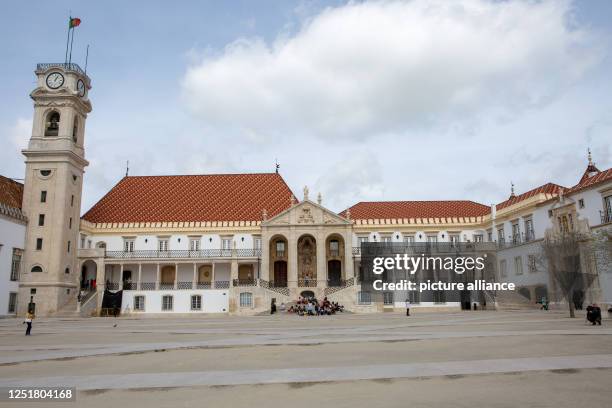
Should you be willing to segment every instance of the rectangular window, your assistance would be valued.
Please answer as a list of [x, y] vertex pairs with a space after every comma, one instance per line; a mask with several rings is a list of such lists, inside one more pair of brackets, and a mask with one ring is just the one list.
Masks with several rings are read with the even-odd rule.
[[525, 218], [524, 225], [525, 223], [525, 240], [528, 242], [534, 239], [535, 238], [534, 234], [533, 221], [531, 217], [527, 217], [529, 218]]
[[519, 220], [512, 222], [512, 237], [513, 243], [519, 243], [520, 241], [520, 227], [518, 221]]
[[88, 240], [87, 243], [87, 248], [92, 248], [92, 240]]
[[222, 249], [225, 250], [230, 250], [231, 248], [231, 238], [223, 238], [221, 242], [222, 244]]
[[368, 305], [371, 304], [371, 292], [360, 291], [357, 293], [358, 297], [358, 304], [364, 305]]
[[70, 204], [72, 208], [74, 205], [74, 195], [71, 195], [71, 202]]
[[80, 240], [80, 248], [85, 248], [85, 243], [86, 239], [85, 236], [81, 235]]
[[199, 251], [200, 249], [200, 238], [190, 238], [190, 250], [193, 251]]
[[162, 298], [162, 311], [172, 311], [173, 309], [173, 296], [171, 295], [164, 295]]
[[261, 250], [262, 246], [262, 242], [261, 238], [255, 238], [254, 242], [254, 246], [256, 250]]
[[276, 244], [276, 256], [279, 257], [284, 257], [285, 253], [285, 242], [283, 241], [277, 241]]
[[523, 274], [523, 270], [522, 257], [520, 256], [518, 256], [514, 258], [515, 270], [515, 274], [517, 275], [521, 275]]
[[604, 211], [603, 216], [602, 223], [607, 223], [612, 221], [612, 195], [604, 197]]
[[413, 235], [404, 234], [403, 238], [404, 242], [404, 243], [409, 244], [413, 244], [415, 240]]
[[44, 226], [45, 220], [45, 215], [43, 214], [39, 214], [38, 222], [38, 226]]
[[361, 236], [363, 237], [358, 237], [358, 244], [361, 245], [363, 243], [367, 243], [369, 240], [370, 239], [366, 236]]
[[492, 230], [488, 229], [490, 230], [487, 230], [487, 236], [488, 242], [493, 242], [493, 234]]
[[449, 236], [451, 244], [458, 244], [460, 241], [460, 235], [458, 234], [454, 234]]
[[394, 303], [394, 293], [392, 292], [383, 292], [383, 301], [384, 305], [393, 305]]
[[474, 242], [480, 243], [478, 242], [483, 242], [483, 235], [481, 234], [475, 234], [474, 237]]
[[67, 244], [67, 252], [70, 253], [71, 247], [71, 241], [68, 241]]
[[124, 252], [134, 252], [135, 242], [135, 240], [133, 239], [124, 239]]
[[500, 276], [503, 277], [507, 277], [507, 263], [505, 259], [500, 261]]
[[501, 243], [505, 242], [504, 229], [503, 227], [499, 228], [498, 227], [497, 233], [498, 237], [498, 242]]
[[410, 304], [419, 304], [420, 302], [420, 292], [414, 290], [408, 292]]
[[40, 199], [41, 203], [45, 203], [47, 199], [47, 191], [41, 191], [41, 194]]
[[582, 209], [585, 207], [584, 199], [579, 199], [578, 202], [579, 208]]
[[391, 243], [392, 241], [392, 237], [390, 236], [382, 236], [381, 238], [381, 242], [386, 243]]
[[141, 295], [136, 295], [138, 296], [134, 296], [134, 310], [139, 311], [144, 311], [145, 309], [145, 296]]
[[202, 308], [202, 299], [201, 295], [194, 295], [192, 296], [191, 297], [191, 310], [201, 310]]
[[70, 217], [69, 220], [69, 229], [73, 228], [72, 227], [72, 217]]
[[436, 243], [437, 241], [437, 236], [432, 235], [428, 235], [427, 238], [427, 242], [430, 243]]
[[168, 244], [168, 239], [161, 239], [160, 237], [158, 244], [158, 250], [161, 252], [167, 252], [168, 250], [169, 245]]
[[240, 293], [240, 307], [252, 307], [252, 293], [248, 292], [244, 292]]
[[528, 255], [528, 271], [531, 273], [535, 273], [537, 272], [536, 257], [535, 255]]
[[11, 271], [10, 280], [13, 281], [17, 281], [19, 278], [19, 273], [20, 269], [23, 250], [18, 248], [13, 248], [11, 267]]
[[37, 238], [36, 241], [36, 250], [42, 250], [43, 246], [43, 239], [41, 238]]
[[16, 313], [17, 297], [17, 293], [13, 292], [12, 292], [8, 294], [10, 295], [9, 296], [8, 313]]

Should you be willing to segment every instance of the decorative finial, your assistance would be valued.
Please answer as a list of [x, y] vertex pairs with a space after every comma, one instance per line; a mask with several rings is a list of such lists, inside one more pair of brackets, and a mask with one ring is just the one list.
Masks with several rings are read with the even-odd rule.
[[303, 193], [303, 201], [307, 201], [309, 198], [308, 199], [309, 194], [309, 190], [307, 186], [304, 186]]
[[317, 202], [320, 206], [322, 203], [322, 196], [320, 192], [319, 192], [317, 196]]
[[588, 163], [589, 165], [593, 165], [592, 158], [592, 156], [590, 148], [587, 149], [588, 153]]
[[129, 160], [127, 160], [126, 163], [126, 171], [125, 176], [128, 177], [129, 173]]
[[296, 197], [292, 194], [290, 200], [291, 206], [295, 206], [297, 201]]
[[347, 209], [345, 215], [346, 213], [346, 217], [349, 221], [351, 218], [351, 213], [350, 209], [351, 208]]
[[268, 210], [264, 209], [262, 211], [262, 217], [263, 221], [266, 221], [268, 217], [267, 211]]
[[515, 187], [513, 182], [511, 180], [511, 194], [510, 196], [511, 198], [515, 197], [515, 190], [514, 186]]
[[275, 157], [275, 171], [277, 175], [279, 173], [280, 165], [278, 162], [278, 161]]

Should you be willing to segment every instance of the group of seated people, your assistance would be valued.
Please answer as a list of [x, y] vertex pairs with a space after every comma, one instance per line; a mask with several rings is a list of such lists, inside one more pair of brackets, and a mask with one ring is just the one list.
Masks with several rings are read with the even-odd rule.
[[306, 298], [300, 297], [297, 301], [295, 305], [290, 306], [287, 312], [290, 313], [294, 313], [300, 316], [310, 315], [308, 316], [332, 315], [338, 312], [343, 312], [344, 307], [336, 302], [331, 302], [325, 297], [320, 303], [316, 298], [312, 297]]

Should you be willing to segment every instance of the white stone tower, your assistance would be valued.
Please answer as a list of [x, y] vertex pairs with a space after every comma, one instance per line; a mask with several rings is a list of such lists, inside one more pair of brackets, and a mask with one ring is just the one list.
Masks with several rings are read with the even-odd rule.
[[23, 203], [23, 211], [28, 218], [24, 257], [18, 298], [20, 315], [26, 313], [31, 298], [36, 305], [36, 315], [48, 316], [60, 311], [76, 311], [79, 270], [77, 258], [82, 184], [84, 169], [88, 164], [84, 154], [84, 131], [87, 114], [92, 110], [87, 91], [91, 88], [89, 78], [77, 64], [60, 64], [38, 64], [35, 73], [37, 77], [37, 86], [30, 95], [34, 102], [34, 114], [32, 135], [27, 148], [22, 151], [25, 157], [26, 168]]

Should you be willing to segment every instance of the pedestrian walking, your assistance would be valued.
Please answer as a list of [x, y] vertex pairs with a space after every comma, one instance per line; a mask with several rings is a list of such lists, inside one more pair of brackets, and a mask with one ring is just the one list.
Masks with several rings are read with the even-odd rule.
[[27, 336], [31, 335], [32, 323], [34, 316], [32, 313], [28, 312], [24, 320], [23, 324], [26, 324], [27, 326], [25, 334]]
[[408, 297], [405, 302], [406, 312], [406, 316], [410, 317], [410, 303]]

